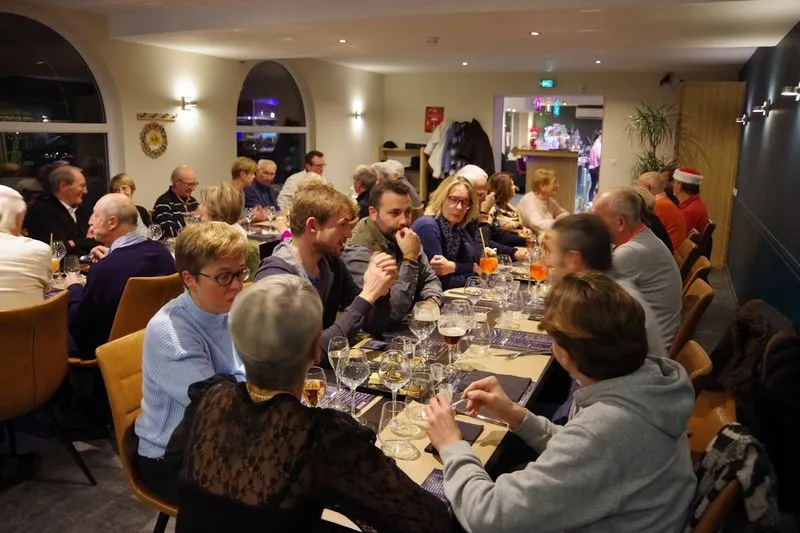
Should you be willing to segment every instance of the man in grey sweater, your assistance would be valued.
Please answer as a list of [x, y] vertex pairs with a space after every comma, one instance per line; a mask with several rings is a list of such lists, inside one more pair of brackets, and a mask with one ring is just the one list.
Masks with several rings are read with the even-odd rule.
[[397, 261], [398, 275], [390, 290], [391, 321], [395, 323], [402, 321], [411, 310], [416, 301], [431, 300], [440, 306], [442, 298], [442, 287], [438, 277], [432, 269], [421, 245], [419, 237], [409, 227], [412, 221], [412, 203], [407, 185], [401, 181], [381, 181], [369, 191], [369, 215], [359, 221], [345, 247], [342, 259], [357, 286], [363, 287], [363, 278], [373, 255], [382, 252], [390, 255]]
[[634, 284], [652, 309], [661, 328], [665, 346], [669, 349], [673, 342], [681, 321], [682, 299], [682, 280], [676, 261], [667, 248], [644, 223], [641, 217], [642, 209], [642, 201], [638, 194], [630, 187], [621, 187], [600, 194], [595, 200], [593, 211], [605, 222], [615, 246], [613, 253], [613, 265], [616, 272], [625, 279]]
[[675, 533], [682, 529], [696, 487], [685, 429], [694, 403], [694, 392], [685, 371], [674, 361], [647, 355], [643, 308], [615, 282], [599, 272], [570, 273], [552, 289], [548, 311], [540, 326], [553, 337], [553, 357], [579, 384], [567, 424], [560, 427], [510, 401], [493, 376], [473, 383], [465, 389], [466, 408], [475, 413], [479, 408], [508, 423], [511, 429], [541, 455], [522, 471], [501, 475], [493, 482], [467, 442], [462, 440], [451, 407], [443, 395], [436, 396], [426, 408], [428, 436], [444, 462], [444, 490], [461, 525], [469, 532], [555, 532], [566, 531]]

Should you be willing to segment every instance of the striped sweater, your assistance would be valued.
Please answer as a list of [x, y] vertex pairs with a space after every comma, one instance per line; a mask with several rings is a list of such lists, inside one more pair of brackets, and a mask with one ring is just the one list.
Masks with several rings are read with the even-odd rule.
[[186, 199], [182, 199], [170, 188], [156, 200], [152, 215], [153, 222], [159, 224], [162, 229], [164, 238], [169, 238], [176, 237], [185, 224], [184, 217], [198, 208], [198, 202], [194, 197], [190, 196]]

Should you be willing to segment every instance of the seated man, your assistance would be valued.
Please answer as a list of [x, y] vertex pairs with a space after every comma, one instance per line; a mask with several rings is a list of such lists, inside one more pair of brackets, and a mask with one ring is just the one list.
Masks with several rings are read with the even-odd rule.
[[186, 224], [185, 218], [196, 210], [199, 202], [191, 195], [199, 183], [194, 170], [187, 166], [182, 165], [175, 168], [171, 174], [171, 187], [156, 200], [153, 210], [153, 221], [161, 226], [164, 239], [176, 237], [181, 230]]
[[644, 314], [641, 306], [614, 281], [596, 271], [568, 275], [550, 291], [550, 303], [540, 327], [553, 337], [553, 357], [579, 384], [567, 424], [559, 426], [511, 401], [493, 376], [474, 382], [465, 389], [466, 409], [474, 413], [480, 409], [508, 423], [511, 430], [540, 454], [536, 461], [528, 464], [525, 469], [491, 479], [467, 442], [463, 441], [447, 399], [440, 393], [426, 408], [428, 436], [440, 454], [444, 467], [444, 490], [460, 523], [472, 533], [503, 531], [534, 531], [546, 524], [547, 531], [593, 531], [675, 533], [683, 528], [696, 486], [685, 430], [694, 404], [694, 392], [685, 370], [672, 359], [648, 356]]
[[281, 211], [286, 211], [292, 203], [294, 196], [297, 192], [298, 186], [312, 173], [322, 176], [326, 165], [323, 152], [312, 150], [305, 155], [305, 164], [303, 170], [292, 175], [287, 178], [280, 190], [277, 201]]
[[357, 285], [363, 287], [363, 277], [374, 253], [381, 252], [391, 255], [399, 266], [398, 276], [389, 293], [391, 305], [391, 320], [396, 323], [402, 321], [418, 301], [432, 299], [439, 305], [442, 298], [442, 285], [423, 251], [419, 237], [410, 229], [412, 204], [407, 185], [400, 181], [382, 181], [373, 187], [370, 193], [368, 216], [360, 220], [345, 248], [342, 259]]
[[703, 177], [697, 170], [684, 168], [676, 169], [673, 175], [674, 179], [674, 193], [676, 197], [680, 202], [679, 207], [685, 218], [687, 225], [687, 230], [694, 230], [702, 234], [709, 222], [710, 222], [706, 206], [699, 195]]
[[378, 181], [378, 176], [376, 172], [372, 167], [365, 165], [358, 165], [354, 172], [352, 180], [352, 188], [356, 196], [356, 202], [358, 206], [358, 215], [359, 219], [366, 218], [369, 214], [369, 195], [371, 190]]
[[105, 194], [96, 204], [89, 222], [96, 239], [106, 246], [95, 252], [103, 256], [93, 266], [86, 276], [86, 287], [82, 284], [80, 276], [72, 273], [67, 276], [67, 288], [70, 294], [68, 322], [70, 335], [74, 342], [73, 351], [82, 357], [93, 359], [97, 347], [107, 342], [122, 295], [129, 278], [134, 277], [148, 277], [169, 275], [175, 273], [174, 259], [164, 243], [152, 241], [137, 231], [138, 213], [132, 199], [122, 193]]
[[[381, 333], [390, 322], [390, 304], [387, 295], [397, 276], [397, 263], [393, 256], [385, 253], [374, 254], [364, 272], [362, 288], [358, 286], [340, 258], [346, 242], [352, 235], [353, 222], [356, 218], [354, 205], [348, 197], [327, 185], [314, 183], [300, 187], [291, 206], [291, 241], [280, 242], [270, 257], [264, 259], [256, 276], [256, 281], [271, 275], [290, 273], [308, 279], [319, 293], [324, 308], [321, 346], [327, 363], [328, 342], [332, 336], [344, 336], [354, 342], [356, 334], [363, 328], [370, 333]], [[345, 312], [337, 319], [339, 311]]]
[[682, 299], [682, 279], [674, 257], [665, 246], [642, 221], [642, 202], [638, 194], [630, 188], [623, 187], [610, 190], [596, 196], [593, 211], [602, 219], [609, 231], [615, 247], [612, 255], [614, 268], [618, 275], [634, 284], [652, 309], [659, 324], [667, 350], [671, 346], [681, 321]]
[[[245, 194], [245, 208], [264, 208], [272, 207], [278, 210], [277, 195], [273, 189], [272, 184], [275, 178], [277, 170], [277, 165], [271, 160], [262, 159], [258, 161], [255, 178], [251, 185], [244, 190]], [[257, 212], [255, 220], [258, 221], [266, 220], [266, 211], [261, 209]]]
[[245, 381], [243, 365], [234, 351], [228, 325], [228, 313], [249, 274], [245, 265], [246, 239], [240, 232], [224, 222], [204, 222], [190, 225], [179, 234], [175, 246], [175, 264], [186, 288], [185, 292], [162, 307], [147, 325], [144, 342], [142, 365], [142, 410], [135, 423], [135, 432], [139, 439], [137, 463], [143, 482], [154, 493], [172, 504], [177, 502], [177, 474], [163, 459], [167, 443], [184, 416], [184, 412], [190, 401], [188, 391], [190, 385], [220, 373], [233, 375], [237, 381]]
[[51, 252], [48, 245], [21, 235], [22, 226], [26, 211], [26, 205], [22, 195], [10, 187], [0, 185], [0, 311], [35, 305], [43, 301], [45, 291], [51, 283]]
[[49, 175], [50, 195], [34, 203], [30, 208], [25, 219], [25, 227], [30, 237], [46, 243], [61, 241], [65, 244], [68, 255], [86, 255], [98, 243], [87, 236], [90, 212], [82, 206], [84, 197], [87, 193], [86, 180], [80, 169], [69, 165], [59, 165]]
[[377, 173], [379, 181], [399, 181], [405, 184], [408, 188], [412, 203], [412, 207], [417, 208], [422, 206], [418, 191], [408, 180], [405, 176], [405, 167], [398, 160], [389, 159], [385, 161], [373, 163], [372, 167]]
[[662, 223], [668, 234], [672, 245], [672, 249], [676, 250], [687, 237], [688, 233], [686, 219], [681, 211], [667, 196], [665, 190], [665, 184], [660, 173], [656, 172], [647, 172], [638, 177], [637, 184], [646, 189], [654, 196], [656, 201], [653, 211]]

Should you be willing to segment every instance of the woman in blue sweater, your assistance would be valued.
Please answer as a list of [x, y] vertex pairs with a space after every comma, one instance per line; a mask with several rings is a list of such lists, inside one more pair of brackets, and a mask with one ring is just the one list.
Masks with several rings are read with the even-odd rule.
[[231, 374], [239, 381], [244, 381], [244, 368], [234, 350], [228, 327], [228, 313], [249, 274], [246, 264], [246, 240], [243, 234], [224, 222], [207, 222], [189, 225], [181, 231], [175, 246], [175, 264], [186, 288], [184, 293], [166, 304], [149, 322], [145, 334], [142, 365], [143, 381], [142, 411], [136, 421], [135, 430], [138, 437], [138, 465], [144, 484], [156, 494], [171, 503], [177, 502], [177, 473], [167, 466], [163, 458], [167, 443], [180, 422], [189, 403], [188, 389], [191, 384], [208, 379], [216, 374]]
[[420, 238], [425, 254], [430, 260], [431, 266], [441, 281], [443, 289], [462, 287], [469, 275], [480, 272], [478, 265], [482, 247], [476, 244], [472, 236], [466, 229], [477, 217], [479, 209], [476, 193], [470, 181], [463, 177], [451, 176], [443, 181], [431, 195], [425, 215], [414, 222], [412, 229]]

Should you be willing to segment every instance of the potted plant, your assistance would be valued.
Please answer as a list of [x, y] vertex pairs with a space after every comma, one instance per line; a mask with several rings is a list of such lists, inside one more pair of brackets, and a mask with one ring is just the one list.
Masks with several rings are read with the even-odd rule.
[[674, 104], [651, 105], [640, 102], [626, 127], [626, 132], [629, 138], [638, 142], [643, 151], [636, 154], [632, 171], [634, 178], [647, 171], [661, 171], [676, 164], [676, 158], [659, 155], [659, 148], [666, 146], [673, 146], [680, 117], [680, 113], [676, 111]]

